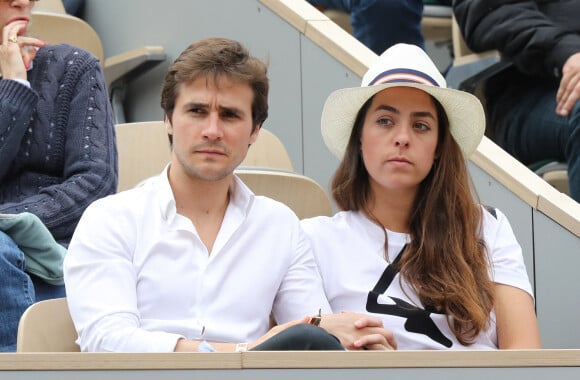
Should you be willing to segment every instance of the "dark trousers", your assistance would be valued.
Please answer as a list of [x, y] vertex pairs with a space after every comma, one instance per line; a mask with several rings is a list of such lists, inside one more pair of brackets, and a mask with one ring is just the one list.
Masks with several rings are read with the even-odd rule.
[[321, 328], [313, 325], [305, 324], [297, 324], [281, 332], [252, 349], [252, 351], [280, 351], [303, 350], [344, 350], [339, 340], [333, 335]]

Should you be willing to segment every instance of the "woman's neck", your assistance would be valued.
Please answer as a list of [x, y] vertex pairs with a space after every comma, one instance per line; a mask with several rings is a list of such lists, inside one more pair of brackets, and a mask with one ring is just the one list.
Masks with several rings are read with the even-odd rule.
[[369, 209], [370, 215], [376, 222], [380, 223], [383, 227], [395, 232], [409, 233], [410, 215], [415, 198], [415, 194], [407, 191], [393, 191], [382, 188], [377, 191], [376, 189], [371, 190], [371, 196], [369, 204]]

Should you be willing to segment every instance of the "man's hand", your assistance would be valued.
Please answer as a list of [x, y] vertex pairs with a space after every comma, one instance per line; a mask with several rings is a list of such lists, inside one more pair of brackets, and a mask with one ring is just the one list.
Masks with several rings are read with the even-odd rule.
[[0, 47], [0, 70], [4, 79], [27, 79], [27, 70], [30, 66], [36, 54], [37, 49], [45, 45], [43, 41], [35, 38], [22, 36], [21, 34], [26, 31], [27, 25], [27, 21], [18, 20], [6, 25], [2, 30], [2, 36]]
[[565, 63], [562, 70], [562, 77], [557, 94], [557, 104], [556, 113], [561, 116], [568, 116], [574, 106], [580, 97], [580, 52], [569, 57]]
[[323, 315], [320, 326], [338, 338], [343, 346], [348, 350], [395, 350], [397, 346], [392, 332], [384, 328], [381, 320], [377, 318], [362, 314], [358, 314], [350, 312], [343, 312], [339, 314], [331, 314]]

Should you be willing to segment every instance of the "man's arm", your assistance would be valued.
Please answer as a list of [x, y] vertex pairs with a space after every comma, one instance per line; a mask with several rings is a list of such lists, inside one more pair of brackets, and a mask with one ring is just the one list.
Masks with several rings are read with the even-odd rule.
[[[326, 298], [321, 279], [311, 248], [310, 242], [297, 221], [294, 231], [294, 237], [295, 257], [281, 286], [274, 307], [274, 315], [278, 322], [287, 322], [291, 325], [297, 323], [306, 315], [312, 315], [314, 310], [322, 310], [322, 316], [320, 326], [337, 337], [345, 348], [350, 350], [369, 349], [383, 350], [397, 348], [392, 332], [384, 328], [381, 320], [370, 316], [348, 312], [333, 314]], [[295, 321], [289, 321], [290, 317]]]

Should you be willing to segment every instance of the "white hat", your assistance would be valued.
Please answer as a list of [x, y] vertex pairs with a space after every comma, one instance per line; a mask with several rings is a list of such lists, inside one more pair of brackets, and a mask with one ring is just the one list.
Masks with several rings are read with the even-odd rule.
[[376, 63], [372, 65], [363, 78], [361, 87], [339, 89], [331, 93], [325, 103], [322, 114], [321, 123], [321, 129], [324, 142], [332, 153], [341, 159], [348, 143], [357, 114], [366, 101], [379, 92], [387, 88], [396, 87], [412, 87], [420, 89], [428, 93], [440, 102], [446, 113], [450, 127], [450, 132], [463, 152], [464, 157], [468, 158], [476, 149], [482, 139], [485, 129], [485, 114], [480, 101], [474, 96], [466, 92], [447, 88], [445, 80], [427, 54], [420, 48], [414, 45], [402, 44], [396, 44], [383, 52]]

